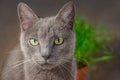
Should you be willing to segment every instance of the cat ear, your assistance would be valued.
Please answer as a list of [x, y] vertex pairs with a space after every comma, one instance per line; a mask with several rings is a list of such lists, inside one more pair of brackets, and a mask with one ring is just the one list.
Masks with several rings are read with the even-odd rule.
[[58, 13], [57, 16], [58, 19], [62, 19], [63, 21], [69, 25], [70, 25], [71, 28], [73, 28], [74, 21], [75, 13], [75, 8], [73, 2], [69, 1], [71, 2], [69, 2], [62, 7]]
[[20, 23], [22, 30], [24, 30], [28, 29], [28, 28], [33, 26], [34, 23], [38, 18], [32, 10], [32, 9], [27, 6], [26, 4], [21, 2], [22, 3], [19, 3], [17, 8], [18, 12], [18, 16], [19, 16]]

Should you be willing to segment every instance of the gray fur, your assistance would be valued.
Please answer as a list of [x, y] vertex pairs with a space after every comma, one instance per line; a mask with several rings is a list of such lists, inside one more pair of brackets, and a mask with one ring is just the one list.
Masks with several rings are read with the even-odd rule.
[[[11, 52], [7, 62], [2, 73], [2, 80], [76, 80], [76, 64], [74, 58], [75, 38], [75, 36], [73, 26], [75, 13], [73, 3], [71, 2], [69, 2], [62, 8], [56, 16], [51, 17], [41, 18], [39, 19], [35, 14], [26, 4], [22, 3], [21, 2], [18, 6], [18, 13], [20, 21], [21, 29], [20, 41], [20, 45], [19, 45]], [[33, 46], [29, 43], [29, 39], [32, 38], [38, 39], [40, 44], [37, 46]], [[65, 38], [64, 39], [64, 43], [60, 45], [56, 45], [54, 44], [54, 40], [59, 37]], [[47, 56], [47, 60], [46, 58], [42, 56]], [[46, 60], [48, 64], [45, 64]]]

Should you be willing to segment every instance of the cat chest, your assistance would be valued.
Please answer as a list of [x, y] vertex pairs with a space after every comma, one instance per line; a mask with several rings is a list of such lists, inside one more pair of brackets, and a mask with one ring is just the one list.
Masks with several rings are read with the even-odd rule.
[[33, 80], [63, 80], [63, 74], [59, 73], [61, 72], [54, 71], [50, 72], [51, 71], [41, 71], [36, 75], [34, 76]]
[[24, 80], [74, 80], [73, 77], [74, 79], [73, 75], [74, 76], [70, 68], [66, 67], [68, 68], [61, 68], [63, 67], [59, 68], [57, 66], [57, 68], [50, 70], [45, 70], [38, 68], [40, 67], [32, 69], [27, 67], [25, 71], [27, 72], [25, 73], [27, 78]]
[[57, 70], [58, 71], [41, 71], [35, 75], [33, 76], [31, 77], [33, 77], [32, 80], [72, 80], [74, 79], [70, 78], [70, 76], [67, 76], [70, 74], [63, 72], [65, 73], [61, 73], [61, 72]]

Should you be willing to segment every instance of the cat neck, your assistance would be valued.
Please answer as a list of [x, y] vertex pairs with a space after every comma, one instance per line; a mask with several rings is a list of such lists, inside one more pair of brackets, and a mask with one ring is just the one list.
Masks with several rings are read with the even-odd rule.
[[24, 80], [64, 80], [62, 79], [67, 80], [73, 80], [73, 73], [72, 72], [73, 66], [72, 65], [74, 64], [70, 64], [73, 62], [69, 63], [65, 63], [61, 65], [49, 70], [40, 68], [40, 66], [34, 65], [30, 63], [26, 63], [24, 66], [25, 72], [25, 77], [26, 79]]

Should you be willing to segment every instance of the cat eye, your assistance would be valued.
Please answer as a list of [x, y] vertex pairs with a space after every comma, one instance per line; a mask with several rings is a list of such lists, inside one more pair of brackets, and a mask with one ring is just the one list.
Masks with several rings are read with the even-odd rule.
[[56, 45], [60, 45], [63, 44], [64, 40], [64, 39], [60, 37], [60, 38], [55, 39], [55, 43]]
[[29, 41], [32, 46], [36, 46], [40, 44], [39, 43], [37, 39], [30, 39]]

